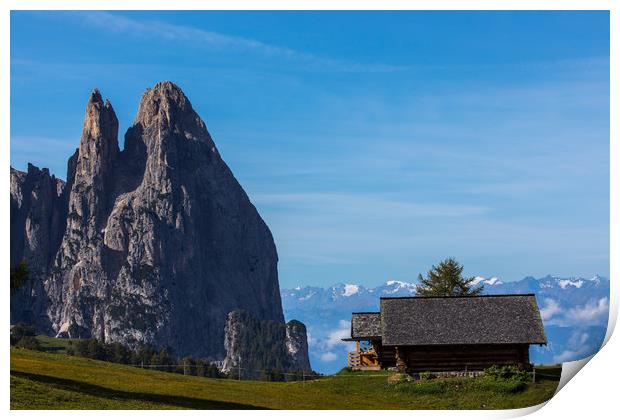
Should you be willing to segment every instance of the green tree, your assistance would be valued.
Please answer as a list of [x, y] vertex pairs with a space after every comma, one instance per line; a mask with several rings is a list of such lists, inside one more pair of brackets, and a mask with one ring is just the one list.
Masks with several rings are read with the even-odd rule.
[[26, 324], [22, 322], [19, 322], [11, 328], [10, 333], [10, 344], [15, 345], [23, 339], [21, 338], [29, 337], [34, 338], [36, 331], [34, 327], [30, 325]]
[[208, 364], [207, 373], [206, 377], [207, 376], [211, 378], [218, 378], [222, 377], [220, 372], [217, 367], [214, 363], [210, 363]]
[[22, 322], [18, 322], [11, 328], [10, 332], [11, 344], [13, 345], [17, 342], [24, 337], [34, 337], [36, 334], [36, 330], [34, 326], [26, 324]]
[[36, 337], [30, 336], [23, 336], [16, 344], [17, 347], [23, 348], [31, 350], [41, 350], [40, 344]]
[[111, 361], [115, 363], [125, 364], [129, 362], [130, 356], [129, 352], [126, 347], [119, 343], [111, 343]]
[[196, 376], [203, 377], [208, 376], [207, 373], [207, 362], [201, 359], [197, 359], [195, 365], [195, 372]]
[[270, 381], [279, 382], [285, 381], [285, 376], [281, 369], [279, 368], [275, 368], [270, 371]]
[[89, 357], [88, 352], [88, 344], [89, 346], [88, 340], [76, 340], [72, 345], [72, 355], [78, 356], [81, 357]]
[[149, 365], [151, 369], [161, 369], [161, 366], [160, 359], [157, 353], [153, 353], [149, 362]]
[[106, 353], [105, 348], [96, 338], [92, 338], [87, 340], [86, 349], [86, 357], [93, 359], [100, 360], [106, 360]]
[[142, 367], [148, 367], [155, 352], [155, 349], [151, 345], [147, 344], [141, 344], [135, 354], [132, 358], [132, 364], [140, 365]]
[[10, 290], [12, 294], [18, 290], [28, 281], [29, 275], [27, 260], [24, 257], [17, 265], [11, 269], [10, 276]]
[[170, 356], [171, 350], [169, 347], [165, 346], [160, 349], [159, 356], [159, 360], [160, 366], [161, 364], [160, 370], [166, 371], [170, 371], [172, 370], [170, 365], [174, 364], [174, 362]]
[[184, 375], [194, 375], [195, 377], [195, 362], [193, 358], [189, 357], [186, 357], [182, 359], [180, 364], [182, 365]]
[[419, 274], [419, 280], [420, 284], [416, 286], [416, 295], [421, 296], [473, 296], [480, 295], [483, 289], [482, 285], [477, 287], [473, 285], [474, 277], [466, 278], [462, 276], [463, 266], [457, 262], [454, 258], [447, 258], [439, 263], [437, 266], [433, 265], [426, 278]]

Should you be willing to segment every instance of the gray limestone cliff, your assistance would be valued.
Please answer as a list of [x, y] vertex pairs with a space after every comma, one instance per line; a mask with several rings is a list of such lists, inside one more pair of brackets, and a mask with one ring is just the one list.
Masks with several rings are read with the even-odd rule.
[[297, 320], [291, 320], [286, 325], [286, 338], [285, 343], [290, 361], [291, 365], [296, 370], [307, 372], [311, 371], [311, 368], [309, 360], [306, 326], [301, 322]]
[[257, 319], [284, 325], [277, 270], [278, 256], [271, 232], [220, 155], [204, 123], [180, 88], [170, 82], [161, 82], [144, 93], [134, 122], [125, 135], [124, 150], [119, 150], [118, 135], [119, 124], [112, 105], [95, 89], [88, 100], [79, 147], [69, 160], [66, 184], [31, 166], [26, 174], [11, 168], [11, 265], [25, 257], [36, 274], [31, 281], [36, 291], [16, 295], [11, 302], [11, 321], [31, 321], [48, 334], [73, 337], [95, 337], [107, 342], [118, 342], [134, 347], [141, 343], [172, 347], [177, 354], [220, 359], [225, 358], [224, 329], [230, 311], [243, 310]]
[[[222, 372], [251, 379], [265, 379], [272, 375], [292, 374], [311, 371], [308, 355], [307, 336], [305, 325], [297, 320], [293, 320], [285, 324], [268, 320], [259, 320], [246, 311], [234, 311], [229, 314], [226, 322], [224, 343], [226, 350], [226, 357], [223, 362]], [[289, 379], [285, 377], [281, 379]]]
[[26, 173], [10, 168], [10, 263], [11, 268], [25, 258], [29, 265], [29, 281], [16, 293], [11, 296], [11, 324], [18, 320], [47, 327], [49, 323], [44, 315], [46, 296], [43, 283], [50, 273], [49, 267], [59, 247], [66, 222], [66, 204], [65, 183], [51, 175], [47, 168], [40, 169], [29, 164]]

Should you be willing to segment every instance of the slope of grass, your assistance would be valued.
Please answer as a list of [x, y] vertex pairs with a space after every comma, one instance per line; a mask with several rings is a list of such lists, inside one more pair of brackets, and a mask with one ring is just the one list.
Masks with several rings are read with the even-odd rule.
[[59, 338], [51, 337], [44, 335], [37, 335], [36, 338], [40, 345], [42, 351], [50, 353], [66, 354], [71, 342], [74, 341], [80, 341], [75, 339], [74, 340]]
[[[535, 384], [530, 384], [525, 391], [514, 393], [497, 388], [483, 386], [482, 380], [435, 380], [423, 383], [388, 384], [386, 372], [352, 373], [348, 372], [312, 381], [288, 383], [210, 379], [154, 371], [82, 358], [11, 348], [11, 409], [260, 409], [422, 409], [445, 408], [475, 409], [486, 408], [518, 408], [539, 404], [551, 398], [557, 386], [559, 377], [557, 369], [538, 369], [541, 375]], [[542, 377], [544, 371], [549, 377]]]

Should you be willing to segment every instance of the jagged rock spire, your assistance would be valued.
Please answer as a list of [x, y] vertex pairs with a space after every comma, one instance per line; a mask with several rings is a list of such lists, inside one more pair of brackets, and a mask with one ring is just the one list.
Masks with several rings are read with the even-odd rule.
[[[110, 102], [104, 100], [96, 88], [91, 94], [86, 106], [83, 128], [78, 151], [69, 159], [68, 176], [67, 223], [59, 250], [55, 258], [52, 278], [48, 285], [48, 292], [52, 301], [62, 300], [62, 305], [51, 305], [48, 311], [52, 322], [52, 328], [56, 333], [70, 326], [73, 334], [93, 335], [101, 339], [106, 339], [103, 329], [95, 327], [103, 324], [100, 305], [105, 305], [103, 300], [93, 299], [94, 295], [104, 299], [107, 288], [108, 274], [105, 265], [107, 252], [103, 240], [103, 233], [111, 205], [114, 201], [115, 167], [119, 153], [118, 140], [118, 121]], [[93, 302], [87, 311], [78, 303], [85, 300]]]
[[240, 308], [257, 319], [283, 323], [277, 271], [278, 255], [271, 232], [218, 152], [204, 123], [180, 88], [171, 82], [161, 82], [144, 92], [134, 124], [125, 135], [125, 149], [119, 153], [117, 134], [118, 122], [111, 104], [96, 90], [89, 96], [79, 148], [71, 158], [68, 167], [66, 228], [49, 277], [45, 281], [45, 311], [37, 315], [50, 321], [49, 332], [84, 337], [92, 336], [137, 347], [141, 343], [172, 347], [177, 354], [224, 359], [224, 324], [228, 313]]
[[110, 102], [107, 100], [103, 102], [102, 97], [98, 89], [94, 89], [89, 98], [86, 108], [83, 128], [78, 155], [77, 170], [78, 175], [84, 177], [92, 177], [105, 176], [110, 169], [113, 161], [119, 153], [118, 138], [118, 120]]

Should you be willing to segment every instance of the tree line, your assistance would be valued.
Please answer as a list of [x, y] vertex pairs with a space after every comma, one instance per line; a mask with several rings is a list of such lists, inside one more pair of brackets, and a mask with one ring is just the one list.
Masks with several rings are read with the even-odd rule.
[[223, 377], [216, 365], [209, 360], [190, 357], [176, 358], [172, 357], [172, 349], [166, 346], [159, 349], [147, 344], [139, 346], [135, 351], [118, 342], [105, 343], [94, 338], [77, 340], [69, 340], [68, 355], [76, 356], [115, 363], [131, 365], [138, 367], [188, 375], [216, 378]]
[[[221, 372], [216, 364], [209, 360], [187, 356], [178, 359], [172, 356], [173, 352], [170, 347], [163, 347], [158, 349], [151, 345], [143, 344], [134, 350], [118, 342], [105, 343], [95, 338], [88, 339], [67, 339], [66, 355], [75, 356], [114, 363], [129, 365], [136, 367], [186, 375], [214, 378], [245, 379], [257, 379], [267, 381], [300, 381], [309, 377], [319, 376], [314, 372], [288, 371], [279, 366], [272, 369], [260, 369], [255, 365], [233, 368], [227, 375]], [[36, 331], [33, 326], [22, 323], [18, 323], [12, 327], [10, 343], [13, 346], [39, 351], [45, 351], [36, 336]], [[250, 368], [252, 374], [248, 375]]]

